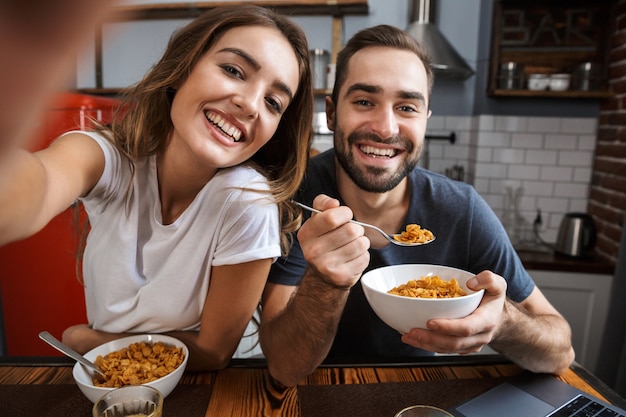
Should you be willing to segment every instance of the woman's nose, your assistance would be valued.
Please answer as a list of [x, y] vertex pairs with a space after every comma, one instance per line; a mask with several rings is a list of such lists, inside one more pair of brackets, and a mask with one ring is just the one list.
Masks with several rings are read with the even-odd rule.
[[259, 107], [263, 100], [263, 94], [259, 88], [251, 87], [247, 88], [239, 94], [235, 95], [233, 99], [234, 104], [239, 108], [245, 117], [250, 118], [254, 118], [258, 115]]
[[370, 122], [371, 129], [378, 134], [381, 138], [387, 138], [395, 135], [399, 133], [399, 128], [393, 109], [380, 108], [373, 116]]

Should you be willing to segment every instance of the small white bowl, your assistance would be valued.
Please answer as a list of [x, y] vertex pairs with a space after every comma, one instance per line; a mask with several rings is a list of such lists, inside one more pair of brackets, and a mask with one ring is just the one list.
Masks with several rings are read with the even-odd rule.
[[[440, 265], [420, 264], [405, 264], [378, 268], [365, 273], [361, 278], [361, 282], [364, 293], [371, 307], [381, 320], [394, 329], [401, 333], [407, 333], [413, 328], [426, 328], [427, 321], [433, 318], [462, 318], [472, 313], [479, 306], [485, 290], [473, 291], [467, 288], [466, 283], [475, 274], [455, 268]], [[462, 297], [448, 298], [416, 298], [396, 295], [387, 293], [390, 289], [427, 275], [435, 275], [446, 281], [456, 278], [460, 287], [468, 294]]]
[[551, 74], [549, 84], [549, 89], [553, 91], [565, 91], [569, 89], [570, 83], [570, 78], [571, 78], [570, 74]]
[[528, 89], [535, 91], [539, 91], [547, 89], [550, 83], [550, 76], [546, 74], [528, 74]]
[[[188, 361], [189, 351], [185, 344], [179, 340], [169, 336], [157, 334], [142, 334], [122, 338], [103, 344], [91, 350], [84, 355], [90, 361], [95, 362], [98, 355], [103, 356], [107, 354], [127, 347], [133, 343], [142, 342], [153, 343], [158, 342], [183, 348], [183, 351], [185, 356], [183, 362], [171, 373], [163, 377], [145, 384], [144, 385], [158, 389], [162, 394], [164, 399], [176, 387], [182, 376], [186, 367]], [[95, 386], [93, 383], [92, 376], [78, 361], [74, 366], [72, 374], [78, 386], [85, 396], [94, 403], [105, 394], [116, 389], [112, 388]]]

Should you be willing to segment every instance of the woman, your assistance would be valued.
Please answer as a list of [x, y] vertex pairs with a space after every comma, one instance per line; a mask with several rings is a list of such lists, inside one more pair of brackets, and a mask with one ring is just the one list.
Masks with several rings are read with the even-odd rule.
[[34, 154], [16, 150], [10, 159], [13, 185], [0, 190], [0, 243], [32, 235], [79, 197], [88, 213], [90, 228], [82, 261], [89, 324], [73, 326], [64, 332], [63, 341], [82, 353], [106, 341], [139, 332], [167, 333], [184, 341], [190, 349], [190, 369], [219, 369], [228, 363], [260, 298], [272, 261], [288, 247], [287, 235], [299, 225], [298, 212], [288, 204], [302, 178], [310, 145], [313, 103], [307, 41], [303, 32], [288, 19], [256, 5], [214, 8], [175, 33], [163, 57], [136, 86], [129, 90], [111, 128], [100, 127], [93, 132], [71, 132], [62, 136], [47, 149]]

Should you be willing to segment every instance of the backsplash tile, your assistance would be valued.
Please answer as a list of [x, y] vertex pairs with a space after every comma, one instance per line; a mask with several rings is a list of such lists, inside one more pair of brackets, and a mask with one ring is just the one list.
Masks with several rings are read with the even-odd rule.
[[429, 145], [429, 169], [442, 173], [454, 164], [464, 166], [467, 181], [482, 195], [500, 219], [508, 202], [507, 187], [516, 190], [520, 188], [519, 211], [524, 220], [520, 236], [525, 239], [532, 239], [532, 224], [540, 208], [542, 216], [541, 238], [548, 242], [554, 242], [563, 215], [570, 211], [586, 211], [587, 207], [596, 139], [597, 118], [570, 118], [480, 115], [463, 117], [431, 116], [427, 133], [435, 135], [446, 135], [454, 131], [458, 137], [467, 139], [453, 144], [442, 141], [432, 141]]
[[499, 116], [495, 118], [495, 123], [494, 130], [497, 131], [510, 132], [514, 132], [527, 131], [528, 120], [529, 119], [515, 116]]
[[557, 151], [547, 149], [531, 149], [526, 151], [526, 156], [525, 163], [530, 165], [529, 170], [533, 166], [548, 166], [553, 165], [557, 163], [558, 153]]
[[542, 166], [540, 169], [539, 179], [546, 181], [556, 181], [565, 182], [572, 181], [573, 171], [573, 167], [547, 166]]
[[528, 119], [528, 125], [527, 132], [536, 132], [544, 134], [551, 133], [556, 133], [561, 132], [562, 127], [561, 118], [545, 117], [520, 117], [524, 119]]

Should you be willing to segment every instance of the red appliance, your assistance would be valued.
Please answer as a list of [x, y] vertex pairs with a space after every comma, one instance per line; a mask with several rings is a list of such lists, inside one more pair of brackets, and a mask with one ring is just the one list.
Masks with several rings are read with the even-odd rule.
[[[63, 355], [38, 338], [39, 331], [47, 330], [60, 339], [63, 330], [73, 324], [86, 323], [86, 314], [83, 288], [77, 277], [76, 268], [77, 229], [74, 224], [75, 211], [71, 207], [56, 217], [42, 230], [29, 238], [0, 247], [0, 291], [3, 309], [6, 352], [7, 356], [58, 356]], [[89, 128], [91, 118], [103, 123], [110, 122], [113, 111], [119, 103], [117, 99], [70, 93], [63, 93], [56, 96], [42, 118], [42, 122], [33, 138], [26, 146], [33, 151], [47, 147], [50, 142], [66, 131]], [[79, 214], [84, 215], [81, 208]]]

